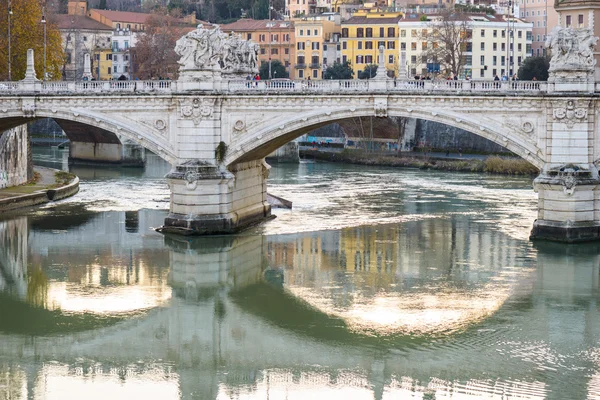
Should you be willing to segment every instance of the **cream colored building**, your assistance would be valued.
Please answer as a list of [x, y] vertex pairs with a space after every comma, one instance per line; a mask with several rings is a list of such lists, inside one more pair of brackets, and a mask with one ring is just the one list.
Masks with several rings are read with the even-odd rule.
[[323, 70], [327, 64], [331, 65], [335, 61], [327, 57], [329, 46], [336, 45], [334, 35], [340, 33], [341, 29], [339, 19], [334, 15], [322, 15], [314, 17], [298, 19], [294, 21], [296, 44], [296, 59], [294, 76], [300, 79], [321, 79]]
[[[466, 16], [466, 24], [468, 29], [465, 34], [464, 63], [458, 77], [473, 79], [493, 79], [496, 75], [500, 78], [504, 75], [512, 75], [516, 73], [523, 60], [531, 54], [531, 38], [532, 24], [515, 18], [511, 19], [510, 26], [504, 16], [493, 16], [482, 14], [472, 14]], [[408, 77], [419, 75], [433, 75], [427, 64], [436, 64], [433, 60], [424, 55], [427, 51], [427, 46], [434, 45], [423, 39], [428, 36], [425, 31], [435, 29], [436, 19], [434, 15], [428, 16], [429, 21], [421, 21], [421, 15], [407, 14], [407, 18], [399, 21], [399, 51], [400, 69], [404, 61]], [[507, 32], [512, 32], [512, 41], [510, 36]], [[441, 69], [442, 75], [444, 69], [442, 64]]]
[[558, 14], [553, 5], [551, 0], [518, 0], [520, 15], [522, 20], [533, 23], [532, 32], [532, 56], [542, 56], [546, 54], [545, 43], [546, 38], [553, 28], [558, 25]]

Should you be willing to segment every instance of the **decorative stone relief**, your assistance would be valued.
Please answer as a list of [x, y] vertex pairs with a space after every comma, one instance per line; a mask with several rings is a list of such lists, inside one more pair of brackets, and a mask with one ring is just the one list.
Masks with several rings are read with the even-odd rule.
[[196, 126], [198, 125], [202, 119], [209, 119], [213, 117], [214, 109], [216, 101], [216, 98], [194, 98], [191, 102], [187, 99], [180, 100], [180, 108], [181, 116], [187, 118], [191, 118]]
[[201, 175], [197, 172], [192, 170], [188, 170], [184, 175], [184, 179], [186, 182], [186, 188], [189, 190], [195, 190], [197, 186], [197, 183]]
[[24, 117], [29, 118], [34, 118], [36, 114], [36, 105], [34, 101], [24, 100], [22, 102], [22, 112]]
[[521, 129], [522, 131], [528, 134], [529, 134], [533, 133], [534, 129], [534, 125], [530, 122], [528, 121], [526, 121], [522, 124]]
[[193, 75], [196, 70], [198, 78], [203, 79], [202, 71], [219, 71], [225, 73], [246, 74], [258, 72], [258, 44], [248, 40], [244, 40], [234, 34], [230, 35], [223, 33], [218, 25], [214, 25], [212, 29], [206, 29], [200, 24], [197, 29], [180, 38], [176, 43], [175, 52], [180, 56], [179, 63], [181, 72]]
[[378, 117], [384, 118], [388, 116], [388, 103], [386, 98], [376, 98], [374, 102], [374, 106], [375, 116]]
[[235, 131], [240, 132], [244, 130], [246, 126], [245, 122], [241, 120], [238, 120], [234, 123], [233, 127]]
[[586, 122], [588, 114], [587, 105], [582, 103], [578, 104], [573, 100], [569, 100], [561, 103], [554, 108], [553, 113], [553, 117], [556, 121], [565, 123], [568, 128], [573, 128], [574, 124], [580, 122]]
[[594, 47], [598, 39], [594, 34], [593, 30], [589, 28], [564, 28], [556, 26], [546, 40], [546, 45], [552, 55], [550, 62], [548, 82], [586, 80], [593, 79], [594, 68], [596, 63], [594, 56]]
[[154, 123], [155, 128], [161, 131], [163, 131], [166, 129], [167, 125], [164, 119], [156, 119]]

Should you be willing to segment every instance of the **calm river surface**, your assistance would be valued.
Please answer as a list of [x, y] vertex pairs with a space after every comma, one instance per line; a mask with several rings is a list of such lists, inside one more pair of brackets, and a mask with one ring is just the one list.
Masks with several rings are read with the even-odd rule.
[[[29, 211], [0, 216], [0, 399], [478, 399], [575, 399], [600, 398], [599, 245], [533, 244], [527, 240], [535, 215], [536, 196], [531, 187], [531, 179], [318, 163], [272, 166], [268, 191], [293, 201], [294, 210], [273, 210], [279, 218], [239, 235], [197, 238], [166, 236], [154, 232], [167, 214], [169, 193], [163, 178], [170, 166], [151, 154], [145, 170], [83, 167], [71, 168], [82, 179], [80, 194], [62, 202]], [[35, 163], [66, 169], [66, 152], [44, 149], [35, 151]]]

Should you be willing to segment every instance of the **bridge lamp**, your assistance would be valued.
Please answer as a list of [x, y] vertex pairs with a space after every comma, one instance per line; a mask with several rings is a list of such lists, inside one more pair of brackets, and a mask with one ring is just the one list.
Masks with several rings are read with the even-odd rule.
[[8, 80], [11, 81], [11, 17], [13, 13], [10, 0], [9, 0], [8, 7]]
[[44, 69], [43, 80], [45, 81], [47, 77], [47, 71], [46, 73], [47, 67], [47, 58], [46, 49], [47, 45], [46, 36], [46, 27], [47, 27], [45, 15], [45, 6], [44, 9], [41, 22], [43, 24], [44, 36]]

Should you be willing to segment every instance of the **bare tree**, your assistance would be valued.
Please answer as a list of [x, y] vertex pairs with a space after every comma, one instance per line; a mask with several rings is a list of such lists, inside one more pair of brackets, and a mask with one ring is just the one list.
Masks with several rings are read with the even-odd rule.
[[422, 55], [426, 58], [428, 63], [440, 63], [440, 71], [449, 76], [451, 75], [456, 76], [460, 75], [466, 62], [465, 52], [470, 51], [472, 31], [469, 26], [468, 19], [466, 15], [455, 10], [448, 10], [440, 14], [435, 16], [427, 23], [427, 28], [422, 30], [421, 35], [423, 42], [423, 47]]

